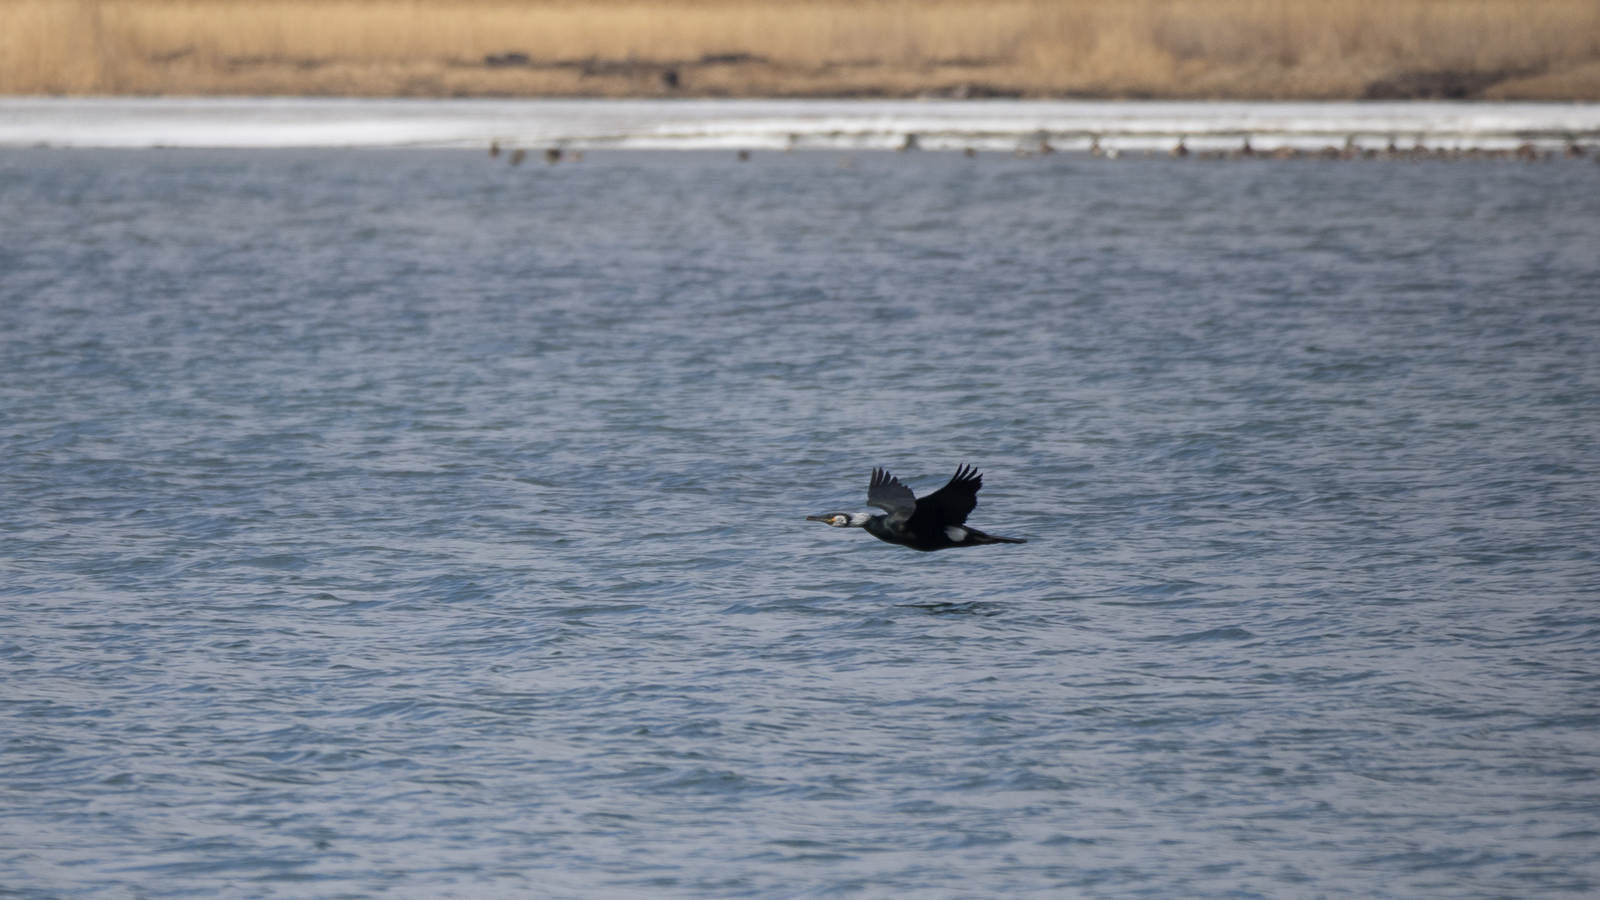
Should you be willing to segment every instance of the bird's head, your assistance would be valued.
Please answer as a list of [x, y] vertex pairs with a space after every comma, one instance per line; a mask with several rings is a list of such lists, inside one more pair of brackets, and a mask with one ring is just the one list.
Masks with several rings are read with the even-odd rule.
[[821, 521], [828, 525], [841, 528], [850, 527], [859, 527], [865, 524], [867, 520], [871, 518], [870, 514], [864, 513], [849, 514], [845, 513], [827, 513], [825, 514], [808, 516], [806, 521]]

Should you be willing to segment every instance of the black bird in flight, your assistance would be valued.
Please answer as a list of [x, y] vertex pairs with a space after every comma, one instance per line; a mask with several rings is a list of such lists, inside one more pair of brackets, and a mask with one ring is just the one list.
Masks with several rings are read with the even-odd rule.
[[993, 536], [965, 526], [965, 520], [977, 504], [976, 494], [982, 485], [982, 477], [972, 466], [962, 466], [943, 488], [918, 501], [911, 490], [883, 469], [873, 469], [866, 504], [886, 511], [884, 516], [865, 513], [829, 513], [807, 517], [807, 521], [819, 521], [838, 528], [859, 527], [883, 541], [927, 552], [951, 548], [1002, 543], [1016, 544], [1027, 543], [1022, 539]]

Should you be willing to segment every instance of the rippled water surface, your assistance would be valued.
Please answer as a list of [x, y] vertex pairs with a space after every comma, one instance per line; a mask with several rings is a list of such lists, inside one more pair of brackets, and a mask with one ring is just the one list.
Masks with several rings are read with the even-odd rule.
[[[1600, 170], [1591, 163], [1293, 163], [893, 154], [613, 154], [514, 168], [465, 151], [14, 151], [0, 157], [0, 895], [44, 897], [1592, 897], [1600, 877]], [[810, 513], [862, 510], [868, 470], [880, 464], [927, 493], [967, 462], [987, 476], [972, 525], [1030, 543], [922, 554], [802, 520]]]

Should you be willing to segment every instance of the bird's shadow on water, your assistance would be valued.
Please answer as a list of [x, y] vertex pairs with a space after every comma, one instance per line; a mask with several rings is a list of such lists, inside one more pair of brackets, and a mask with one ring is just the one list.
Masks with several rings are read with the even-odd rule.
[[1003, 611], [998, 604], [979, 601], [960, 602], [938, 601], [934, 602], [895, 604], [895, 608], [900, 608], [920, 610], [929, 615], [968, 615], [989, 617], [1001, 615]]

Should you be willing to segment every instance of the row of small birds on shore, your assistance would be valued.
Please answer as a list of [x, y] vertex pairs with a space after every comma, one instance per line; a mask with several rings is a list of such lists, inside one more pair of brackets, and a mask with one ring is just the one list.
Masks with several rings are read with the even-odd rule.
[[[1402, 148], [1391, 142], [1383, 149], [1358, 146], [1352, 140], [1342, 147], [1326, 146], [1319, 150], [1307, 150], [1284, 146], [1258, 151], [1246, 140], [1240, 147], [1229, 150], [1200, 151], [1194, 154], [1199, 159], [1236, 159], [1241, 158], [1354, 160], [1361, 159], [1422, 160], [1516, 159], [1526, 161], [1552, 160], [1560, 156], [1571, 159], [1586, 158], [1589, 148], [1577, 143], [1569, 143], [1560, 154], [1554, 150], [1542, 150], [1534, 143], [1524, 143], [1513, 149], [1507, 148], [1489, 149], [1428, 147], [1418, 144], [1410, 148]], [[1169, 153], [1174, 156], [1189, 156], [1190, 152], [1181, 140]], [[1099, 147], [1091, 147], [1091, 153], [1096, 153]], [[1116, 151], [1106, 151], [1107, 155], [1113, 155]]]
[[[1530, 162], [1588, 158], [1590, 148], [1578, 143], [1569, 143], [1564, 150], [1542, 149], [1531, 143], [1525, 143], [1513, 149], [1448, 148], [1429, 148], [1419, 144], [1410, 148], [1399, 148], [1393, 142], [1381, 150], [1348, 142], [1342, 147], [1327, 146], [1319, 150], [1307, 150], [1285, 146], [1259, 150], [1253, 148], [1248, 138], [1240, 147], [1227, 150], [1207, 150], [1191, 151], [1181, 138], [1166, 154], [1178, 158], [1191, 157], [1204, 160], [1229, 159], [1307, 159], [1340, 160], [1376, 159], [1417, 161], [1428, 160], [1517, 160]], [[527, 159], [528, 151], [523, 148], [513, 148], [506, 152], [497, 141], [490, 144], [488, 154], [491, 159], [506, 155], [511, 166], [518, 166]], [[542, 151], [545, 162], [553, 165], [564, 160], [582, 161], [584, 151], [550, 147]], [[1058, 151], [1047, 142], [1040, 140], [1036, 145], [1016, 148], [1011, 154], [1021, 158], [1052, 154]], [[1102, 148], [1096, 140], [1087, 151], [1089, 155], [1109, 159], [1117, 159], [1134, 153], [1116, 148]], [[920, 149], [915, 134], [909, 134], [899, 151]], [[736, 152], [736, 159], [742, 162], [751, 160], [751, 151], [742, 148]], [[979, 151], [968, 146], [961, 151], [965, 157], [976, 157]], [[1139, 152], [1145, 157], [1157, 156], [1157, 151], [1147, 149]], [[1600, 164], [1600, 152], [1593, 157]]]
[[[567, 151], [558, 147], [551, 147], [542, 151], [547, 164], [555, 164], [566, 158], [576, 162], [583, 160], [583, 152], [579, 150]], [[523, 148], [512, 148], [507, 155], [510, 165], [515, 166], [520, 165], [527, 158], [527, 151]], [[491, 159], [498, 158], [503, 151], [499, 143], [495, 141], [490, 144], [488, 154]]]

